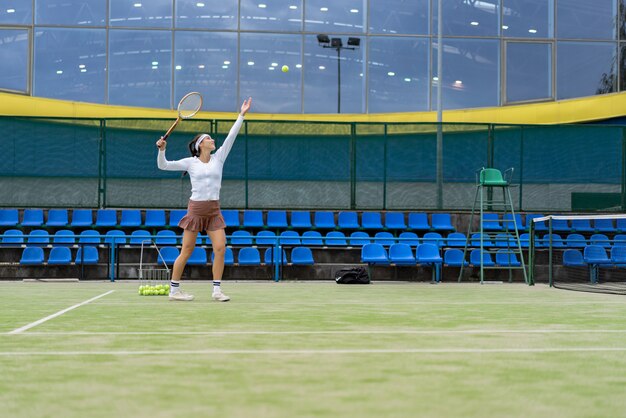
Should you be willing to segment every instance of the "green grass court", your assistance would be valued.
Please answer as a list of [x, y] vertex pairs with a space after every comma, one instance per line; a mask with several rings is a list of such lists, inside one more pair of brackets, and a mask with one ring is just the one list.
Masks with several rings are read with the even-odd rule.
[[[3, 417], [191, 417], [195, 416], [258, 417], [609, 417], [626, 416], [626, 304], [623, 296], [568, 292], [542, 286], [457, 284], [375, 283], [370, 286], [339, 286], [332, 283], [224, 283], [224, 290], [233, 300], [227, 304], [210, 301], [210, 283], [190, 283], [184, 288], [197, 296], [192, 303], [168, 302], [166, 297], [138, 297], [136, 283], [42, 283], [0, 282], [3, 299], [0, 309], [0, 402]], [[17, 334], [8, 333], [109, 291], [115, 291]]]

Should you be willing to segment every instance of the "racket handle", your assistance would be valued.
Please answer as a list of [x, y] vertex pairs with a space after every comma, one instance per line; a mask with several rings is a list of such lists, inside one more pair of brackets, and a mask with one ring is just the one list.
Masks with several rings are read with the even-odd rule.
[[162, 138], [164, 141], [167, 140], [167, 139], [171, 133], [176, 127], [179, 122], [182, 119], [178, 118], [176, 120], [171, 126]]

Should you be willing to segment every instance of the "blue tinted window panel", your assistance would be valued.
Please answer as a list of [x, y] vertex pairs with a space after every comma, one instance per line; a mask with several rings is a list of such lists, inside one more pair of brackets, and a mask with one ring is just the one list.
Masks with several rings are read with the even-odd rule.
[[[298, 35], [264, 34], [257, 33], [253, 34], [241, 33], [240, 38], [240, 92], [241, 96], [239, 102], [248, 97], [253, 97], [255, 111], [263, 113], [301, 113], [301, 85], [302, 79], [301, 58], [302, 38]], [[291, 69], [286, 73], [281, 71], [282, 65], [286, 65]]]
[[548, 43], [540, 43], [508, 42], [506, 49], [506, 102], [523, 101], [552, 98], [552, 44]]
[[177, 0], [175, 4], [176, 8], [176, 28], [182, 28], [207, 29], [237, 29], [238, 4], [237, 0]]
[[616, 39], [617, 15], [617, 4], [616, 0], [595, 0], [591, 2], [588, 0], [557, 0], [557, 38], [562, 39], [605, 39], [607, 40]]
[[101, 0], [36, 0], [36, 7], [35, 20], [36, 24], [73, 25], [96, 26], [105, 26], [106, 22], [106, 2]]
[[191, 91], [199, 91], [204, 97], [203, 111], [235, 111], [237, 107], [237, 33], [205, 32], [194, 32], [178, 31], [175, 36], [175, 61], [174, 70], [175, 92], [174, 102], [177, 103], [186, 94]]
[[[500, 49], [498, 40], [468, 39], [444, 39], [443, 61], [442, 100], [444, 109], [468, 108], [478, 107], [495, 106], [499, 105], [499, 85]], [[435, 109], [439, 77], [437, 77], [437, 61], [433, 59], [432, 103], [431, 108]], [[436, 38], [433, 38], [432, 56], [437, 57], [437, 49]]]
[[302, 31], [302, 1], [292, 0], [274, 0], [270, 1], [260, 0], [241, 0], [241, 7], [240, 28], [243, 30], [260, 30], [283, 31]]
[[12, 0], [10, 1], [4, 1], [0, 3], [0, 24], [32, 25], [32, 0]]
[[172, 64], [171, 59], [172, 33], [168, 31], [140, 30], [109, 30], [109, 103], [122, 105], [164, 108], [171, 108], [171, 90]]
[[429, 35], [429, 23], [430, 17], [429, 12], [430, 0], [414, 0], [410, 1], [402, 0], [388, 0], [384, 1], [371, 1], [369, 7], [369, 30], [371, 33], [384, 34], [404, 34]]
[[[443, 5], [442, 17], [444, 22], [442, 31], [444, 36], [498, 36], [500, 33], [500, 0], [484, 1], [442, 1]], [[438, 30], [438, 2], [434, 0], [432, 5], [433, 9], [433, 34], [437, 34]]]
[[305, 31], [324, 33], [328, 32], [337, 33], [363, 33], [364, 31], [367, 14], [365, 0], [346, 0], [331, 2], [324, 0], [307, 0], [305, 3]]
[[4, 89], [12, 91], [27, 92], [28, 88], [29, 47], [29, 34], [28, 30], [22, 29], [0, 29], [0, 74], [3, 74], [0, 78], [0, 89]]
[[615, 91], [617, 79], [617, 68], [616, 63], [617, 45], [613, 42], [608, 43], [596, 42], [557, 42], [557, 99], [564, 99], [610, 93]]
[[502, 35], [508, 37], [547, 38], [553, 37], [554, 31], [554, 0], [503, 0], [503, 8]]
[[621, 44], [620, 42], [620, 69], [621, 67], [620, 75], [621, 79], [620, 80], [620, 91], [622, 91], [626, 90], [626, 43], [622, 42]]
[[173, 7], [172, 0], [109, 0], [110, 4], [110, 26], [121, 27], [141, 27], [168, 28], [172, 28], [172, 15]]
[[383, 37], [379, 38], [372, 37], [369, 43], [369, 60], [368, 64], [369, 78], [369, 97], [368, 101], [369, 111], [373, 113], [389, 112], [428, 111], [429, 69], [429, 39]]
[[35, 96], [87, 102], [104, 103], [105, 99], [106, 41], [105, 29], [57, 28], [37, 28], [35, 32], [34, 77], [33, 87]]
[[[317, 43], [316, 35], [305, 36], [304, 67], [304, 113], [337, 113], [340, 106], [340, 113], [365, 113], [365, 79], [366, 67], [365, 62], [366, 38], [360, 38], [360, 47], [354, 50], [341, 50], [341, 98], [338, 97], [338, 62], [337, 51], [332, 48], [324, 48]], [[328, 35], [332, 38], [337, 37], [342, 39], [343, 45], [347, 46], [347, 36], [335, 35]]]

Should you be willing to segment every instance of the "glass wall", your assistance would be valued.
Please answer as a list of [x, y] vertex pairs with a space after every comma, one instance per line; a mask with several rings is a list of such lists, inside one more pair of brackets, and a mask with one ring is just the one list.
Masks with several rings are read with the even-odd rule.
[[438, 0], [155, 0], [9, 0], [0, 2], [0, 90], [60, 99], [133, 106], [172, 108], [187, 91], [198, 90], [205, 96], [205, 111], [235, 111], [244, 97], [255, 96], [255, 111], [267, 113], [373, 113], [436, 110], [436, 92], [441, 86], [444, 109], [498, 106], [512, 103], [557, 100], [616, 92], [626, 88], [623, 50], [626, 43], [626, 0], [442, 0], [443, 72], [437, 75]]

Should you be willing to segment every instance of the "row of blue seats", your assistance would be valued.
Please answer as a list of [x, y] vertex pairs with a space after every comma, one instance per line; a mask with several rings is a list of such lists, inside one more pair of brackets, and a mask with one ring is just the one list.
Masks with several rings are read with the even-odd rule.
[[604, 247], [599, 245], [591, 245], [585, 246], [582, 253], [580, 250], [568, 249], [563, 252], [563, 265], [571, 267], [585, 267], [589, 265], [598, 265], [606, 267], [626, 267], [626, 242], [625, 245], [616, 245], [610, 249], [610, 257], [609, 255]]
[[[261, 228], [328, 229], [381, 229], [399, 230], [412, 229], [420, 231], [455, 231], [450, 214], [446, 213], [432, 214], [432, 226], [427, 213], [408, 213], [408, 224], [404, 212], [387, 212], [383, 218], [380, 212], [362, 212], [360, 221], [357, 211], [342, 211], [335, 216], [335, 212], [329, 211], [293, 211], [288, 222], [287, 210], [269, 210], [264, 221], [264, 213], [260, 210], [243, 210], [243, 223], [240, 223], [240, 210], [222, 210], [227, 227]], [[50, 209], [44, 223], [44, 211], [40, 209], [25, 209], [20, 223], [18, 209], [0, 209], [0, 226], [9, 227], [19, 226], [38, 227], [42, 226], [53, 227], [64, 227], [69, 225], [73, 227], [154, 227], [177, 226], [181, 218], [186, 214], [186, 210], [169, 210], [169, 219], [166, 219], [166, 210], [146, 210], [144, 219], [140, 210], [132, 209], [122, 209], [118, 219], [118, 211], [113, 209], [101, 209], [96, 211], [95, 222], [92, 209], [73, 209], [70, 222], [68, 209]]]
[[[552, 219], [552, 232], [572, 232], [577, 233], [584, 232], [588, 233], [601, 232], [626, 232], [626, 218], [621, 218], [616, 220], [610, 219], [593, 219], [593, 223], [588, 219], [574, 219], [572, 220]], [[526, 214], [526, 220], [525, 229], [529, 231], [532, 219], [545, 216], [541, 214]], [[536, 222], [534, 227], [536, 231], [548, 231], [549, 227], [545, 220], [540, 222]], [[493, 224], [492, 220], [484, 224], [484, 229], [489, 224]], [[490, 215], [493, 220], [493, 215], [484, 214], [484, 216]]]
[[[26, 247], [23, 251], [20, 261], [20, 265], [58, 265], [83, 264], [88, 265], [97, 264], [99, 260], [97, 248], [92, 246], [85, 246], [83, 251], [80, 247], [73, 258], [71, 249], [67, 247], [52, 247], [46, 260], [43, 249], [39, 247]], [[291, 252], [291, 265], [313, 265], [314, 261], [311, 249], [307, 247], [296, 247]], [[252, 247], [247, 247], [239, 250], [238, 255], [238, 265], [261, 265], [259, 249]], [[162, 247], [159, 252], [158, 263], [171, 266], [179, 255], [179, 249], [175, 247]], [[193, 265], [204, 265], [208, 264], [206, 250], [197, 246], [186, 264]], [[232, 248], [226, 248], [225, 255], [225, 265], [235, 265]], [[264, 260], [266, 265], [271, 265], [274, 261], [271, 247], [265, 250]], [[287, 253], [283, 250], [283, 264], [289, 264], [287, 260]], [[211, 262], [215, 255], [211, 253]]]

